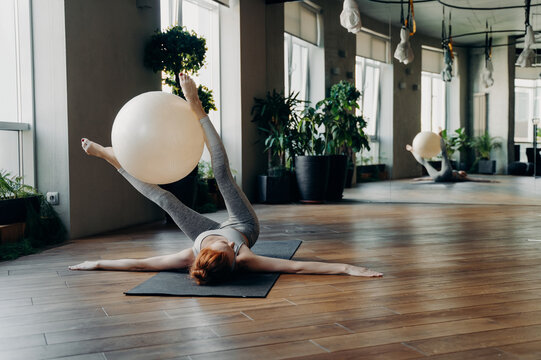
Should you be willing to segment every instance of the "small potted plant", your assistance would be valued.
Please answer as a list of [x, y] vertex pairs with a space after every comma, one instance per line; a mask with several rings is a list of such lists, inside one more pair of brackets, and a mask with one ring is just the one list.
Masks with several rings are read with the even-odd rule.
[[24, 222], [26, 220], [27, 212], [27, 208], [29, 205], [37, 211], [39, 210], [40, 202], [40, 195], [33, 187], [26, 185], [22, 182], [22, 177], [16, 176], [11, 176], [11, 174], [3, 170], [0, 173], [0, 225], [4, 225]]
[[196, 205], [197, 212], [213, 212], [219, 209], [225, 209], [225, 203], [218, 186], [217, 181], [216, 181], [211, 163], [207, 161], [201, 160], [198, 166], [198, 187]]
[[357, 172], [358, 176], [357, 181], [360, 182], [366, 182], [382, 180], [386, 180], [388, 175], [386, 171], [386, 165], [383, 163], [379, 163], [375, 162], [373, 156], [365, 154], [364, 150], [361, 150], [359, 158], [357, 158]]
[[44, 196], [31, 186], [23, 184], [22, 177], [12, 176], [6, 171], [0, 171], [0, 225], [8, 225], [1, 228], [9, 228], [8, 237], [0, 231], [0, 261], [10, 260], [36, 252], [38, 248], [63, 242], [66, 235], [66, 230], [59, 217], [50, 204], [46, 201]]
[[358, 102], [360, 93], [353, 84], [343, 81], [332, 86], [330, 92], [330, 96], [318, 103], [317, 107], [322, 110], [323, 114], [324, 136], [326, 154], [330, 155], [329, 184], [326, 199], [335, 201], [341, 199], [343, 191], [345, 185], [348, 163], [352, 166], [356, 163], [355, 158], [355, 154], [363, 149], [369, 149], [369, 137], [365, 134], [364, 130], [367, 124], [362, 116], [355, 115], [355, 110], [359, 107]]
[[469, 144], [471, 148], [473, 148], [476, 154], [476, 159], [472, 167], [473, 169], [478, 164], [478, 172], [482, 174], [494, 174], [496, 170], [496, 160], [490, 160], [490, 155], [492, 150], [501, 148], [501, 142], [495, 137], [491, 137], [487, 131], [483, 134], [475, 137], [471, 140]]
[[[466, 168], [465, 164], [460, 161], [460, 156], [463, 151], [468, 149], [470, 142], [465, 132], [465, 128], [457, 128], [453, 133], [449, 135], [446, 129], [442, 130], [440, 134], [446, 146], [446, 151], [451, 164], [452, 168], [456, 170], [462, 170]], [[429, 161], [430, 165], [439, 171], [441, 168], [441, 153], [438, 156]], [[453, 159], [455, 153], [459, 153], [459, 160], [457, 161]], [[423, 172], [426, 176], [426, 171], [423, 167]]]
[[[159, 31], [154, 34], [146, 45], [144, 55], [144, 64], [155, 72], [161, 72], [165, 75], [164, 84], [169, 85], [175, 95], [185, 98], [180, 85], [179, 73], [184, 73], [195, 76], [205, 63], [206, 47], [206, 41], [203, 37], [199, 37], [194, 31], [188, 31], [184, 26], [173, 26], [162, 32]], [[216, 110], [214, 101], [212, 91], [203, 85], [199, 85], [198, 90], [198, 94], [204, 108], [207, 113], [211, 110]]]
[[265, 98], [255, 98], [251, 113], [253, 117], [252, 121], [258, 123], [258, 128], [264, 139], [265, 151], [267, 155], [267, 174], [258, 176], [258, 196], [259, 202], [268, 203], [285, 203], [291, 201], [290, 186], [291, 178], [290, 174], [293, 133], [299, 120], [297, 110], [303, 102], [297, 99], [298, 94], [293, 93], [288, 96], [274, 90], [267, 93]]

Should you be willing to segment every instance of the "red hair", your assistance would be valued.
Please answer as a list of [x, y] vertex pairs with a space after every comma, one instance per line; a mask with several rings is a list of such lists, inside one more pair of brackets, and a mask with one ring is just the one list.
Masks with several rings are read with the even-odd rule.
[[228, 278], [232, 272], [231, 264], [225, 252], [215, 250], [208, 248], [203, 248], [196, 258], [190, 269], [190, 277], [194, 279], [198, 285], [202, 285], [218, 283]]

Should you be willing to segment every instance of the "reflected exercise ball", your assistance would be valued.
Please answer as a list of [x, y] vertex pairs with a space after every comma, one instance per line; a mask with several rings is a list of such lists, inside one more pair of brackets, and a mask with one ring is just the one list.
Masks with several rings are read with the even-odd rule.
[[440, 136], [433, 132], [427, 131], [422, 131], [415, 136], [412, 143], [413, 152], [424, 158], [428, 159], [433, 157], [439, 154], [441, 150], [440, 141]]
[[129, 101], [121, 108], [114, 121], [111, 136], [114, 153], [122, 167], [131, 175], [144, 182], [154, 184], [166, 184], [182, 179], [194, 169], [201, 157], [204, 145], [204, 135], [200, 124], [195, 114], [185, 100], [175, 95], [158, 91], [142, 93]]

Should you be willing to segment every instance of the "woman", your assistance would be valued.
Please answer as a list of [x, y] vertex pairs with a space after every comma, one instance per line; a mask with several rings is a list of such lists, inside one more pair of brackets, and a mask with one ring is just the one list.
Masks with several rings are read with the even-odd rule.
[[[424, 166], [428, 174], [434, 182], [441, 183], [447, 183], [471, 181], [472, 182], [484, 182], [489, 183], [498, 181], [494, 181], [469, 177], [465, 171], [457, 171], [453, 170], [448, 156], [445, 143], [441, 135], [441, 131], [439, 132], [440, 138], [440, 145], [442, 158], [440, 171], [436, 170], [428, 161], [417, 154], [415, 152], [411, 145], [406, 145], [406, 150], [412, 153], [417, 162]], [[418, 181], [425, 180], [425, 178], [416, 178], [412, 180]]]
[[260, 272], [275, 272], [309, 274], [346, 274], [355, 276], [382, 277], [381, 273], [364, 268], [346, 264], [286, 260], [256, 255], [250, 249], [255, 243], [259, 234], [259, 225], [257, 217], [247, 198], [235, 182], [230, 171], [227, 157], [222, 142], [204, 110], [197, 94], [197, 89], [193, 80], [186, 75], [180, 74], [181, 87], [189, 104], [202, 125], [216, 180], [224, 199], [229, 216], [228, 220], [220, 224], [201, 215], [184, 205], [172, 194], [156, 185], [144, 183], [136, 179], [123, 170], [117, 160], [111, 147], [106, 148], [87, 139], [82, 139], [82, 146], [87, 154], [106, 160], [140, 192], [165, 210], [185, 234], [194, 241], [194, 246], [174, 254], [141, 259], [130, 259], [87, 261], [68, 268], [72, 270], [114, 270], [137, 271], [154, 271], [190, 268], [190, 276], [199, 284], [210, 284], [225, 280], [236, 270]]

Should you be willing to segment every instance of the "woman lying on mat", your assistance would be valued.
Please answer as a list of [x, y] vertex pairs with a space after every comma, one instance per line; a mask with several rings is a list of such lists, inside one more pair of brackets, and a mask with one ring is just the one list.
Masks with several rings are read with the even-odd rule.
[[87, 154], [106, 160], [141, 193], [164, 209], [187, 236], [194, 241], [194, 246], [174, 254], [141, 259], [130, 259], [87, 261], [69, 268], [73, 270], [114, 270], [137, 271], [154, 271], [190, 268], [190, 275], [199, 284], [217, 283], [226, 279], [237, 269], [258, 272], [275, 272], [309, 274], [343, 274], [370, 277], [382, 277], [381, 273], [364, 268], [346, 264], [286, 260], [256, 255], [250, 249], [255, 243], [259, 234], [259, 221], [249, 201], [233, 179], [223, 144], [202, 106], [197, 94], [197, 89], [192, 79], [182, 73], [181, 78], [181, 86], [188, 102], [200, 121], [205, 135], [205, 141], [209, 150], [215, 178], [225, 201], [229, 216], [228, 220], [221, 224], [207, 218], [190, 209], [169, 192], [156, 185], [144, 183], [131, 176], [120, 166], [111, 147], [104, 147], [87, 139], [82, 139], [82, 146]]
[[[434, 182], [443, 183], [466, 182], [464, 181], [477, 182], [483, 182], [490, 183], [495, 181], [469, 177], [465, 171], [455, 171], [452, 167], [447, 152], [445, 143], [441, 135], [441, 128], [439, 133], [440, 137], [440, 145], [442, 158], [440, 171], [436, 170], [427, 160], [414, 152], [411, 145], [406, 145], [406, 150], [410, 152], [419, 163], [424, 166], [428, 174]], [[426, 180], [426, 178], [415, 178], [414, 181], [419, 181]]]

